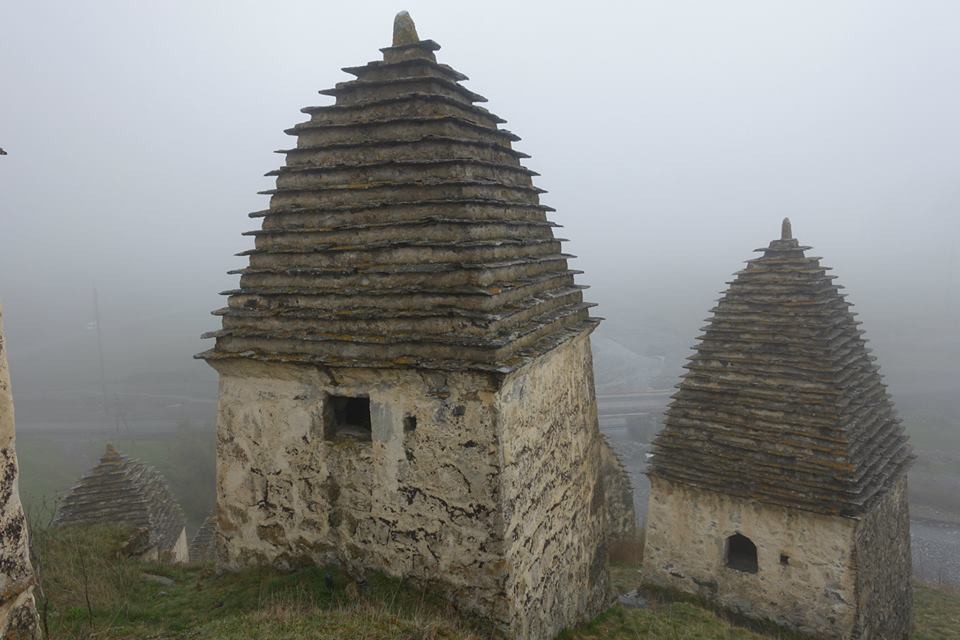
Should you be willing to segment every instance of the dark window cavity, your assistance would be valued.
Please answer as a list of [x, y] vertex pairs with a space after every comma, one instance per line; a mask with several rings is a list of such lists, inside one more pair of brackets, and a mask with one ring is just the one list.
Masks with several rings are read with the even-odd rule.
[[780, 564], [785, 566], [789, 565], [789, 556], [785, 554], [780, 554]]
[[726, 566], [739, 571], [750, 573], [757, 573], [758, 569], [757, 552], [755, 544], [747, 537], [737, 533], [728, 538], [726, 544]]
[[328, 396], [327, 409], [325, 417], [325, 435], [328, 440], [348, 438], [364, 441], [371, 441], [372, 437], [370, 406], [370, 401], [368, 397], [332, 396]]
[[417, 426], [417, 418], [414, 416], [406, 416], [403, 420], [403, 429], [405, 433], [409, 433], [415, 431]]

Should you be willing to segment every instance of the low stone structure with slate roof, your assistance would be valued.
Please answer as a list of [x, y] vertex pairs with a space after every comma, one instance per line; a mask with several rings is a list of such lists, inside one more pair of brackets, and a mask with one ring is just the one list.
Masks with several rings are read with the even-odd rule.
[[190, 562], [203, 563], [212, 562], [216, 560], [216, 515], [210, 515], [204, 521], [201, 526], [196, 532], [190, 542], [189, 549]]
[[913, 455], [888, 393], [853, 312], [819, 258], [808, 257], [785, 219], [780, 239], [775, 240], [735, 278], [715, 309], [668, 410], [664, 429], [654, 442], [644, 567], [655, 582], [703, 595], [744, 613], [774, 621], [823, 638], [907, 638], [911, 617], [909, 522], [906, 499], [906, 471]]
[[214, 347], [200, 356], [220, 372], [218, 435], [218, 558], [225, 567], [338, 561], [357, 574], [369, 569], [443, 584], [457, 606], [488, 618], [515, 639], [540, 640], [595, 615], [608, 604], [605, 540], [633, 520], [632, 504], [624, 503], [624, 474], [603, 472], [606, 445], [599, 433], [589, 337], [598, 320], [592, 318], [544, 205], [509, 131], [499, 127], [503, 120], [477, 104], [484, 99], [460, 84], [467, 77], [436, 60], [436, 42], [421, 39], [405, 11], [396, 17], [392, 46], [382, 48], [383, 59], [344, 70], [357, 78], [320, 93], [336, 97], [335, 104], [302, 109], [310, 118], [287, 131], [297, 139], [277, 177], [268, 209], [251, 214], [261, 222], [237, 289], [229, 291]]
[[114, 524], [146, 529], [149, 534], [149, 542], [141, 558], [174, 562], [187, 562], [188, 550], [184, 518], [181, 508], [172, 496], [165, 480], [157, 471], [137, 460], [133, 460], [120, 453], [109, 443], [98, 464], [75, 485], [60, 504], [54, 522], [55, 526]]

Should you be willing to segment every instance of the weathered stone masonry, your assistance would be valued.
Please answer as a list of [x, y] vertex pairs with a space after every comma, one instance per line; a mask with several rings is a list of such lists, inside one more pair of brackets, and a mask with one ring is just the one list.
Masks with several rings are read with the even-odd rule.
[[568, 265], [530, 172], [510, 144], [519, 138], [497, 126], [504, 121], [476, 104], [484, 99], [459, 84], [467, 77], [435, 60], [436, 42], [420, 39], [406, 13], [397, 16], [392, 47], [383, 48], [383, 60], [344, 70], [358, 77], [323, 93], [337, 97], [334, 105], [303, 109], [311, 118], [288, 131], [298, 139], [277, 179], [268, 210], [251, 214], [263, 220], [237, 290], [229, 291], [214, 349], [200, 355], [220, 372], [218, 436], [218, 555], [223, 566], [337, 561], [358, 572], [369, 568], [443, 584], [460, 607], [489, 617], [516, 638], [546, 638], [598, 612], [606, 604], [605, 544], [610, 520], [602, 464], [610, 455], [598, 432], [589, 337], [596, 324]]
[[14, 412], [2, 322], [2, 310], [0, 310], [0, 637], [11, 640], [31, 640], [41, 637], [33, 592], [35, 578], [30, 559], [27, 525], [20, 500], [18, 482], [18, 463], [15, 448], [15, 427]]
[[500, 479], [505, 530], [505, 556], [512, 569], [506, 586], [509, 597], [523, 610], [523, 618], [515, 623], [521, 637], [550, 637], [571, 621], [570, 611], [593, 611], [607, 591], [606, 573], [605, 528], [613, 526], [606, 514], [609, 499], [618, 497], [606, 491], [601, 470], [603, 448], [608, 446], [599, 435], [592, 371], [592, 359], [588, 335], [581, 335], [506, 378], [498, 395], [502, 466]]
[[709, 597], [730, 608], [825, 638], [907, 638], [911, 624], [911, 576], [906, 474], [912, 455], [903, 429], [850, 306], [822, 265], [793, 239], [788, 219], [781, 234], [740, 272], [718, 304], [667, 412], [664, 430], [655, 441], [644, 565], [652, 581]]
[[[262, 563], [294, 564], [303, 560], [318, 562], [343, 561], [350, 569], [379, 569], [390, 573], [445, 581], [458, 601], [476, 610], [492, 609], [503, 590], [502, 527], [498, 514], [498, 475], [500, 467], [494, 407], [494, 390], [487, 376], [398, 370], [352, 369], [326, 371], [316, 368], [238, 362], [220, 363], [221, 381], [218, 453], [218, 498], [221, 560], [230, 568]], [[370, 399], [372, 436], [369, 442], [346, 438], [327, 442], [323, 435], [323, 416], [329, 395], [367, 394]], [[403, 417], [417, 418], [415, 430], [404, 430]], [[506, 607], [499, 606], [499, 618], [506, 621]]]

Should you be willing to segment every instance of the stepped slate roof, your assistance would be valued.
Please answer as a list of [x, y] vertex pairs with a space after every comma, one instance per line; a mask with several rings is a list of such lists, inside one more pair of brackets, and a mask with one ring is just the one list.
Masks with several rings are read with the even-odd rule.
[[240, 254], [250, 257], [248, 267], [239, 270], [240, 288], [226, 292], [228, 306], [213, 313], [222, 316], [222, 329], [204, 335], [216, 338], [216, 347], [197, 356], [210, 360], [238, 358], [344, 366], [467, 368], [508, 371], [594, 324], [575, 278], [546, 214], [552, 209], [540, 203], [532, 172], [519, 163], [525, 156], [510, 145], [519, 138], [498, 126], [503, 120], [476, 104], [486, 100], [461, 85], [466, 76], [435, 60], [436, 42], [420, 39], [405, 11], [396, 17], [393, 45], [382, 49], [383, 59], [343, 70], [357, 78], [320, 93], [336, 97], [335, 105], [303, 108], [310, 119], [286, 131], [297, 138], [296, 147], [284, 150], [286, 165], [277, 171], [269, 208], [250, 215], [263, 220], [261, 229], [247, 233], [255, 238], [255, 248]]
[[189, 546], [189, 557], [191, 562], [210, 562], [216, 560], [216, 543], [217, 521], [216, 516], [211, 514], [204, 521], [191, 540]]
[[772, 241], [761, 257], [748, 261], [719, 302], [669, 406], [664, 429], [655, 441], [650, 475], [745, 498], [822, 513], [856, 517], [905, 470], [913, 455], [884, 383], [849, 304], [817, 258], [804, 255], [807, 249], [792, 238], [789, 220], [784, 220], [782, 239]]
[[150, 531], [151, 541], [162, 551], [173, 549], [185, 525], [182, 510], [172, 496], [164, 479], [157, 471], [137, 460], [132, 460], [118, 452], [113, 446], [108, 444], [105, 452], [97, 465], [75, 485], [60, 505], [54, 521], [54, 525], [120, 524], [146, 528]]

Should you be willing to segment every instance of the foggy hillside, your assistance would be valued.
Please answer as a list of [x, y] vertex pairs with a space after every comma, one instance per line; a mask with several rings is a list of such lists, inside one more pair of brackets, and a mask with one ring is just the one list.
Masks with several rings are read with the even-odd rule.
[[[470, 75], [469, 88], [491, 97], [490, 109], [507, 118], [532, 169], [565, 239], [602, 324], [595, 335], [596, 382], [606, 429], [620, 444], [641, 490], [645, 448], [667, 396], [630, 394], [671, 389], [714, 301], [751, 252], [778, 235], [781, 217], [790, 216], [800, 243], [811, 245], [846, 287], [921, 458], [912, 475], [917, 515], [953, 527], [931, 557], [960, 546], [960, 375], [959, 160], [960, 4], [930, 0], [910, 2], [777, 3], [741, 0], [728, 2], [532, 4], [496, 2], [470, 6], [424, 1], [406, 3], [423, 35], [440, 41], [445, 61]], [[367, 59], [386, 41], [396, 4], [299, 2], [214, 4], [178, 1], [146, 6], [139, 3], [6, 3], [0, 10], [0, 75], [4, 81], [0, 129], [0, 282], [26, 484], [32, 458], [61, 466], [48, 488], [53, 493], [93, 461], [103, 440], [125, 438], [146, 457], [168, 455], [162, 439], [188, 422], [211, 447], [217, 375], [191, 356], [207, 347], [198, 337], [219, 324], [209, 312], [225, 303], [217, 293], [235, 286], [242, 259], [230, 256], [253, 246], [241, 233], [259, 225], [245, 214], [265, 207], [272, 180], [262, 176], [283, 162], [270, 151], [290, 144], [282, 130], [306, 119], [299, 108], [330, 101], [315, 92], [345, 79], [338, 67]], [[97, 289], [107, 397], [104, 406], [93, 299]]]

